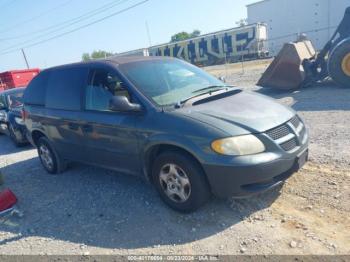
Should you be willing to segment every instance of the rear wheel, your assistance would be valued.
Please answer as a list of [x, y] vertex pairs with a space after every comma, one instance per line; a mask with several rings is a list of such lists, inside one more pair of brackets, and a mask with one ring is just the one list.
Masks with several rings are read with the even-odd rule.
[[335, 82], [342, 86], [350, 88], [350, 40], [349, 40], [342, 43], [337, 47], [333, 50], [330, 56], [328, 64], [328, 68], [329, 74]]
[[201, 167], [191, 156], [181, 152], [172, 151], [163, 153], [156, 158], [153, 168], [153, 181], [163, 201], [172, 208], [181, 212], [189, 212], [194, 211], [203, 205], [211, 197], [211, 191]]
[[58, 154], [50, 144], [50, 143], [46, 137], [42, 137], [38, 140], [37, 144], [37, 148], [39, 157], [42, 164], [46, 171], [51, 174], [56, 174], [60, 173], [64, 171], [66, 167], [66, 163], [65, 162]]

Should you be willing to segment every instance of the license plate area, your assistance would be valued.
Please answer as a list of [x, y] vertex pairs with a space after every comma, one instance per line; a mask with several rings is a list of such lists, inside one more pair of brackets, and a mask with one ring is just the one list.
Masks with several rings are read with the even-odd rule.
[[297, 168], [299, 169], [303, 167], [308, 160], [308, 150], [306, 150], [297, 157], [297, 162], [296, 160]]

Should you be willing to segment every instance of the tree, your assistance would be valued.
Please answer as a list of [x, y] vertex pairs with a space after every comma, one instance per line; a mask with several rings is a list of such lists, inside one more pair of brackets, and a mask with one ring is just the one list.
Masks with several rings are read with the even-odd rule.
[[87, 53], [84, 53], [82, 56], [82, 61], [87, 61], [96, 59], [105, 58], [114, 55], [113, 53], [107, 51], [99, 50], [94, 50], [91, 54]]
[[236, 22], [236, 25], [240, 27], [242, 27], [248, 24], [248, 23], [247, 19], [240, 19], [240, 20]]
[[191, 38], [200, 36], [201, 32], [199, 30], [195, 30], [191, 33], [185, 32], [185, 31], [177, 33], [178, 34], [174, 34], [171, 38], [171, 41], [169, 42], [174, 42], [186, 40]]

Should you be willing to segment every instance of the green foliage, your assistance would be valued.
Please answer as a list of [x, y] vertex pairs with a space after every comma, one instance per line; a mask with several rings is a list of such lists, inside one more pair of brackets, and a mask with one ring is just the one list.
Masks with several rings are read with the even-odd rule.
[[248, 20], [246, 19], [241, 19], [235, 23], [237, 24], [236, 25], [240, 27], [242, 27], [248, 24]]
[[82, 61], [87, 61], [96, 59], [105, 58], [114, 55], [113, 53], [101, 50], [94, 50], [91, 54], [87, 53], [84, 53], [82, 56]]
[[186, 31], [180, 32], [176, 34], [171, 37], [171, 41], [169, 42], [174, 42], [186, 40], [194, 37], [200, 36], [201, 32], [199, 30], [195, 30], [191, 33], [185, 32]]

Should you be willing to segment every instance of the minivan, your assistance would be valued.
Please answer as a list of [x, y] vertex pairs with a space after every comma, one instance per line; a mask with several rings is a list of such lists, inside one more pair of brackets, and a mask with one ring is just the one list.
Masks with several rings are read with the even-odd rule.
[[183, 212], [194, 211], [208, 201], [213, 194], [219, 197], [246, 197], [272, 188], [282, 183], [295, 172], [304, 165], [308, 158], [308, 132], [302, 120], [292, 109], [279, 104], [272, 99], [257, 93], [247, 92], [235, 87], [228, 85], [195, 66], [178, 59], [161, 57], [119, 57], [60, 66], [44, 70], [31, 81], [24, 94], [24, 110], [25, 124], [28, 130], [28, 138], [37, 149], [42, 164], [48, 173], [56, 174], [64, 171], [69, 161], [80, 162], [116, 170], [122, 173], [140, 176], [154, 184], [164, 202], [174, 209]]

